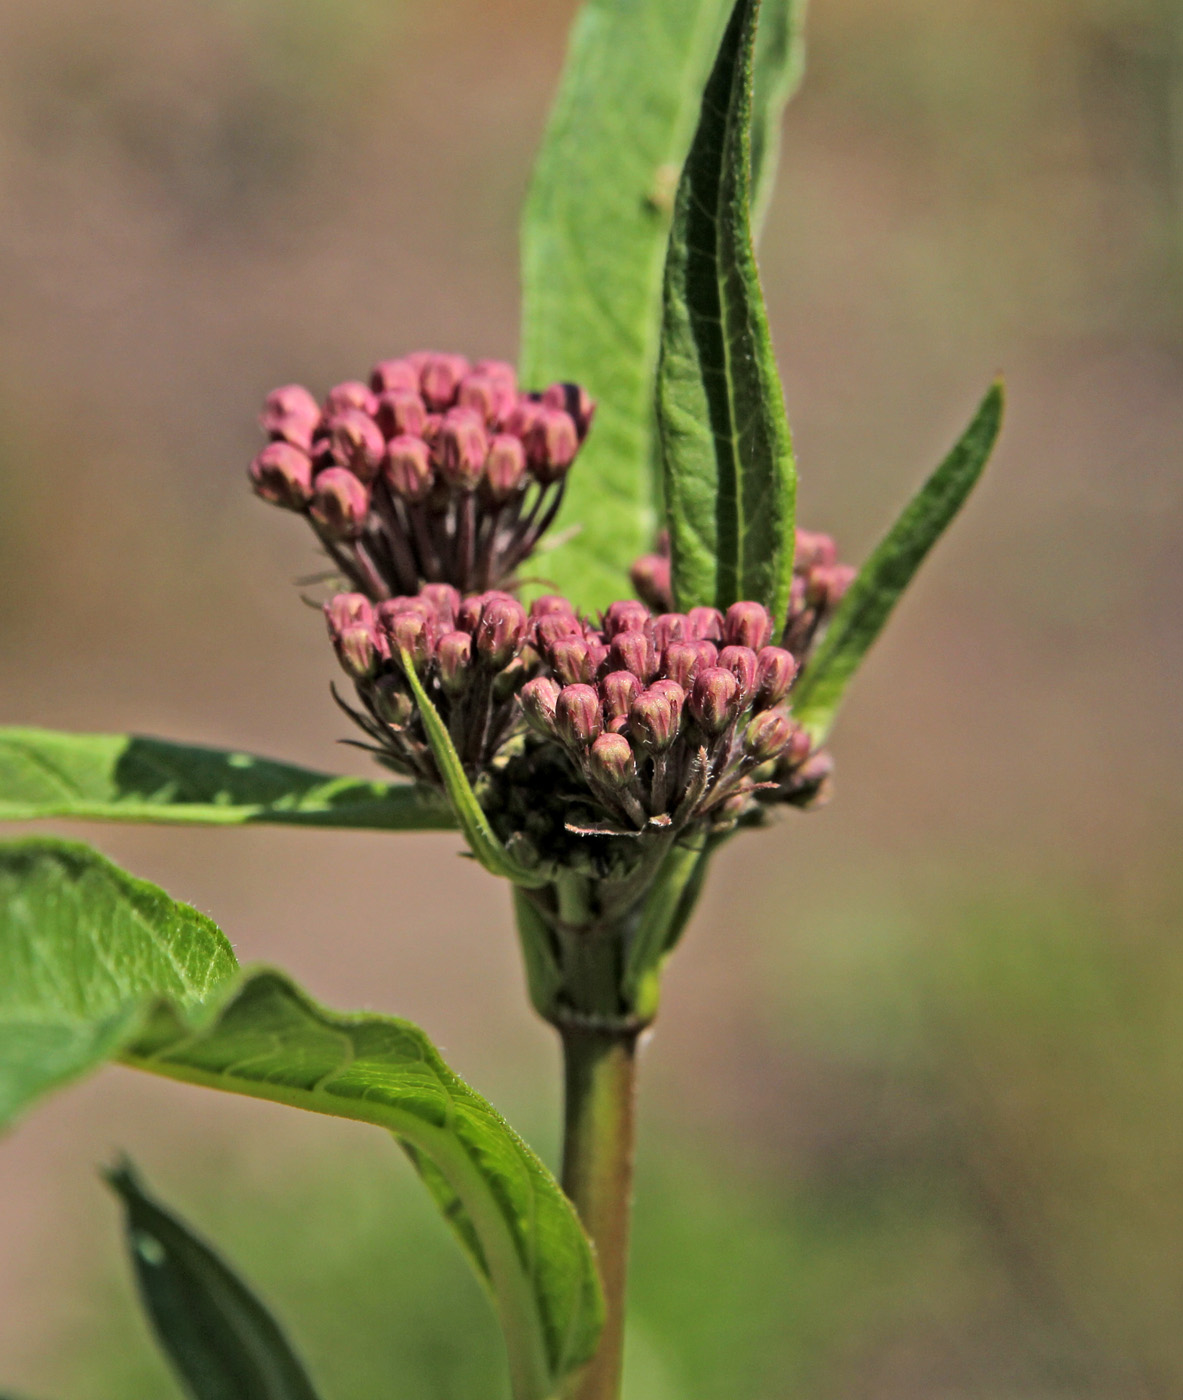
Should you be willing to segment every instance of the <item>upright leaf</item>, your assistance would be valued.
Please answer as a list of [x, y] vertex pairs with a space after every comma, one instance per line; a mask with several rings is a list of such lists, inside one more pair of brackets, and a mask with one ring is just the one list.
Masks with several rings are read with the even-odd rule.
[[130, 735], [77, 734], [34, 728], [0, 727], [0, 820], [28, 820], [53, 817], [181, 824], [235, 825], [260, 823], [396, 830], [444, 830], [456, 827], [447, 804], [421, 787], [332, 776], [253, 755]]
[[73, 842], [34, 840], [0, 845], [0, 1122], [50, 1088], [111, 1058], [169, 1077], [378, 1125], [409, 1146], [414, 1161], [431, 1163], [424, 1178], [491, 1287], [507, 1342], [515, 1400], [548, 1400], [568, 1372], [592, 1354], [602, 1320], [602, 1303], [591, 1250], [573, 1210], [546, 1169], [498, 1114], [448, 1068], [423, 1032], [406, 1021], [371, 1015], [341, 1016], [321, 1008], [278, 972], [239, 975], [230, 945], [209, 920]]
[[792, 571], [795, 477], [791, 440], [752, 246], [750, 196], [753, 47], [760, 0], [737, 0], [704, 94], [699, 125], [680, 181], [665, 270], [663, 327], [657, 386], [657, 406], [675, 598], [680, 609], [702, 604], [724, 607], [742, 597], [763, 602], [778, 617], [786, 612]]
[[957, 514], [981, 474], [1000, 430], [1004, 403], [1002, 383], [995, 383], [988, 391], [972, 421], [950, 453], [920, 489], [865, 564], [841, 602], [818, 649], [792, 691], [794, 715], [819, 742], [827, 735], [848, 683], [926, 555]]
[[128, 1247], [140, 1295], [158, 1340], [188, 1395], [195, 1400], [318, 1400], [316, 1392], [280, 1326], [255, 1294], [211, 1247], [195, 1235], [184, 1222], [145, 1193], [131, 1165], [125, 1162], [106, 1176], [123, 1203]]
[[804, 32], [805, 0], [763, 0], [754, 56], [753, 107], [751, 133], [752, 174], [752, 226], [758, 237], [771, 199], [778, 163], [783, 110], [799, 85], [804, 69]]
[[579, 535], [545, 558], [541, 566], [584, 608], [600, 607], [621, 595], [630, 562], [652, 547], [656, 489], [652, 389], [658, 349], [662, 269], [676, 180], [694, 129], [703, 86], [728, 9], [728, 0], [586, 0], [572, 30], [564, 74], [533, 176], [522, 227], [523, 312], [521, 365], [524, 383], [538, 387], [556, 379], [582, 382], [599, 402], [593, 431], [569, 480], [561, 524], [578, 525]]

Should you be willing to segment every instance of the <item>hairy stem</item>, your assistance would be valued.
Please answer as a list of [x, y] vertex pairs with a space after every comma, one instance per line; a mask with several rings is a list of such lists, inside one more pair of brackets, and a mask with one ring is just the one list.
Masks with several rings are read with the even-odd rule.
[[634, 1150], [637, 1032], [569, 1024], [561, 1026], [565, 1079], [565, 1113], [562, 1182], [595, 1246], [606, 1299], [606, 1322], [597, 1353], [567, 1391], [567, 1400], [618, 1400], [621, 1379], [628, 1244]]

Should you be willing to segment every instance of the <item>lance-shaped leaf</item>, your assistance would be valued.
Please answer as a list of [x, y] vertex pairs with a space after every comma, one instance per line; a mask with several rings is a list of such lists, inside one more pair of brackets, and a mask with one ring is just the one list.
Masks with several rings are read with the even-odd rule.
[[569, 379], [584, 384], [599, 403], [594, 428], [569, 479], [562, 523], [579, 526], [579, 534], [544, 559], [545, 572], [585, 609], [602, 607], [620, 596], [631, 561], [652, 547], [656, 500], [653, 385], [659, 338], [662, 268], [677, 178], [697, 120], [702, 90], [729, 7], [729, 0], [586, 0], [573, 26], [564, 73], [533, 176], [522, 227], [523, 332], [521, 358], [522, 381], [531, 387]]
[[836, 611], [819, 648], [792, 691], [794, 715], [819, 743], [827, 736], [848, 683], [930, 549], [952, 521], [981, 474], [1001, 428], [1004, 399], [1002, 383], [995, 383], [985, 396], [974, 417], [953, 449], [920, 489], [859, 572]]
[[710, 604], [722, 608], [741, 598], [761, 601], [777, 616], [784, 615], [791, 585], [795, 484], [791, 439], [753, 250], [750, 215], [752, 75], [758, 0], [737, 0], [704, 94], [701, 117], [679, 186], [665, 270], [663, 327], [657, 386], [657, 403], [674, 592], [679, 609]]
[[55, 818], [96, 819], [175, 824], [237, 825], [258, 823], [394, 830], [444, 830], [456, 827], [447, 804], [428, 790], [408, 785], [332, 776], [245, 753], [182, 744], [133, 735], [77, 734], [34, 728], [0, 727], [0, 820]]
[[799, 85], [804, 69], [804, 32], [805, 0], [762, 0], [754, 57], [751, 151], [752, 170], [751, 189], [752, 227], [758, 238], [770, 202], [779, 160], [782, 113]]
[[403, 650], [401, 657], [403, 668], [419, 711], [433, 756], [453, 805], [457, 820], [475, 856], [486, 869], [523, 887], [539, 888], [546, 883], [545, 878], [521, 865], [510, 853], [492, 830], [471, 786], [447, 728], [424, 689], [408, 653]]
[[128, 1162], [105, 1174], [124, 1205], [127, 1244], [141, 1298], [159, 1342], [188, 1395], [195, 1400], [318, 1400], [316, 1391], [278, 1323], [257, 1296], [227, 1263], [180, 1219], [148, 1195]]
[[424, 1178], [490, 1286], [507, 1342], [515, 1400], [543, 1400], [593, 1351], [603, 1316], [593, 1256], [577, 1217], [545, 1167], [491, 1106], [450, 1071], [421, 1029], [397, 1018], [327, 1012], [276, 971], [240, 974], [228, 942], [210, 920], [74, 842], [32, 840], [0, 846], [0, 1123], [43, 1092], [112, 1058], [176, 1079], [378, 1125], [409, 1146], [414, 1161], [430, 1163]]

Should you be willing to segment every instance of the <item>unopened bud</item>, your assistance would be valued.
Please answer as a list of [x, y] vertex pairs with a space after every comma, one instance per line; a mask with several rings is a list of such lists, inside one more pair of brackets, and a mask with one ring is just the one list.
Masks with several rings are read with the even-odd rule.
[[287, 441], [272, 441], [250, 463], [249, 475], [255, 493], [267, 502], [289, 509], [302, 510], [311, 499], [313, 471], [311, 459], [303, 449]]
[[683, 640], [686, 620], [683, 614], [671, 612], [665, 612], [653, 619], [651, 625], [651, 632], [656, 650], [661, 654], [670, 644]]
[[609, 661], [613, 670], [628, 670], [647, 683], [657, 673], [657, 659], [653, 641], [641, 630], [629, 630], [617, 634], [612, 640], [609, 650]]
[[406, 691], [400, 678], [391, 673], [378, 678], [371, 693], [371, 701], [373, 709], [380, 719], [393, 727], [402, 728], [409, 722], [414, 713], [414, 703], [410, 694]]
[[855, 577], [856, 570], [846, 565], [817, 566], [808, 573], [806, 597], [811, 606], [827, 609], [833, 609], [843, 597]]
[[576, 748], [588, 748], [601, 733], [602, 721], [599, 698], [594, 688], [585, 684], [574, 684], [565, 687], [560, 691], [556, 705], [555, 720], [559, 735], [569, 745]]
[[337, 465], [349, 468], [359, 479], [368, 485], [376, 477], [386, 449], [386, 444], [381, 431], [373, 419], [358, 409], [341, 411], [331, 419], [329, 440], [332, 457]]
[[656, 611], [667, 610], [673, 606], [671, 568], [669, 558], [655, 554], [642, 557], [633, 564], [629, 572], [630, 580], [635, 590], [646, 605]]
[[780, 709], [768, 709], [754, 716], [749, 722], [744, 733], [743, 748], [746, 755], [757, 762], [763, 762], [779, 755], [790, 742], [794, 731], [793, 721], [787, 713]]
[[469, 363], [465, 357], [459, 355], [431, 353], [423, 357], [420, 374], [420, 385], [423, 396], [429, 408], [435, 411], [442, 411], [450, 407], [455, 401], [456, 393], [461, 380], [469, 372]]
[[542, 404], [549, 408], [563, 410], [569, 415], [575, 426], [580, 443], [585, 438], [590, 427], [596, 407], [595, 402], [579, 384], [560, 382], [548, 386], [542, 397]]
[[561, 683], [567, 685], [579, 683], [590, 684], [594, 677], [594, 669], [591, 664], [589, 647], [581, 637], [571, 636], [561, 636], [552, 643], [547, 653], [551, 667]]
[[469, 670], [472, 652], [472, 639], [466, 632], [450, 631], [441, 636], [437, 644], [436, 653], [441, 684], [446, 692], [452, 695], [460, 694], [466, 687], [472, 674]]
[[394, 438], [387, 446], [383, 470], [385, 478], [394, 494], [410, 502], [422, 501], [429, 494], [434, 480], [434, 473], [430, 460], [428, 446], [421, 438], [403, 435]]
[[611, 604], [605, 613], [603, 619], [603, 635], [609, 641], [620, 632], [645, 629], [650, 620], [650, 614], [644, 604], [636, 600], [621, 600]]
[[809, 759], [812, 750], [812, 740], [807, 730], [803, 727], [799, 727], [794, 730], [786, 757], [787, 762], [795, 768], [803, 764]]
[[421, 436], [426, 420], [426, 408], [417, 389], [396, 388], [386, 391], [379, 397], [375, 412], [375, 419], [381, 431], [388, 439], [404, 435]]
[[379, 395], [393, 391], [404, 393], [411, 392], [418, 396], [419, 390], [419, 372], [409, 360], [401, 358], [380, 361], [374, 365], [370, 377], [370, 388]]
[[835, 542], [828, 534], [797, 529], [796, 534], [794, 560], [794, 569], [805, 572], [816, 566], [828, 566], [836, 563], [837, 553]]
[[544, 485], [558, 481], [566, 474], [578, 450], [579, 440], [574, 421], [564, 410], [540, 407], [523, 440], [530, 468], [537, 480]]
[[359, 622], [372, 623], [375, 616], [373, 606], [365, 595], [358, 593], [346, 593], [336, 595], [326, 604], [324, 609], [330, 633], [333, 637], [346, 627]]
[[741, 707], [747, 707], [755, 694], [758, 666], [756, 652], [745, 646], [726, 646], [719, 652], [718, 665], [732, 672], [739, 683], [739, 702]]
[[485, 489], [494, 502], [500, 503], [508, 499], [520, 488], [526, 473], [526, 463], [524, 450], [519, 439], [509, 434], [500, 433], [490, 440], [485, 468]]
[[538, 597], [534, 599], [530, 606], [530, 617], [535, 620], [543, 617], [558, 615], [574, 618], [574, 609], [568, 599], [561, 595], [551, 594]]
[[756, 651], [769, 643], [772, 633], [772, 621], [766, 609], [760, 603], [749, 601], [739, 601], [728, 607], [723, 630], [724, 640], [730, 645], [748, 647]]
[[420, 670], [432, 654], [437, 630], [433, 613], [428, 607], [421, 608], [397, 607], [408, 600], [392, 600], [379, 605], [378, 612], [379, 625], [388, 639], [392, 656], [398, 660], [404, 651], [409, 655], [416, 670]]
[[311, 393], [301, 385], [291, 384], [273, 390], [267, 396], [264, 409], [259, 419], [260, 425], [272, 438], [280, 439], [306, 449], [310, 446], [321, 419], [321, 408]]
[[695, 607], [688, 612], [685, 629], [686, 640], [691, 641], [707, 640], [713, 642], [721, 641], [723, 636], [722, 626], [723, 622], [722, 614], [716, 609], [709, 607]]
[[503, 423], [504, 430], [525, 440], [543, 408], [537, 395], [518, 393]]
[[756, 703], [761, 708], [773, 707], [787, 694], [796, 676], [797, 666], [795, 658], [784, 647], [766, 646], [759, 651], [757, 658], [757, 680]]
[[440, 633], [450, 631], [454, 628], [461, 601], [459, 592], [452, 585], [444, 583], [430, 583], [423, 586], [418, 596], [429, 604], [439, 624]]
[[640, 747], [652, 752], [664, 752], [678, 736], [682, 703], [667, 691], [651, 688], [642, 692], [634, 701], [629, 712], [629, 729]]
[[582, 641], [583, 637], [581, 626], [573, 614], [555, 612], [536, 617], [534, 624], [534, 634], [536, 645], [541, 651], [545, 652], [560, 639], [573, 637]]
[[634, 701], [643, 689], [642, 681], [630, 671], [614, 671], [605, 676], [601, 684], [601, 691], [604, 698], [604, 709], [609, 721], [626, 717]]
[[517, 375], [513, 365], [505, 361], [490, 359], [482, 359], [473, 364], [473, 373], [485, 376], [496, 384], [500, 390], [507, 392], [512, 398], [516, 398], [517, 390]]
[[521, 603], [511, 598], [494, 598], [484, 606], [474, 637], [476, 652], [487, 667], [498, 671], [508, 665], [519, 650], [527, 629], [527, 615]]
[[705, 733], [712, 736], [721, 734], [734, 720], [738, 713], [739, 683], [731, 672], [721, 667], [709, 667], [699, 672], [694, 681], [690, 695], [689, 708], [694, 718]]
[[346, 381], [333, 387], [326, 396], [325, 405], [325, 418], [331, 418], [350, 410], [359, 410], [369, 415], [373, 415], [376, 405], [376, 397], [368, 387], [359, 381]]
[[688, 690], [701, 663], [697, 644], [685, 642], [672, 642], [662, 652], [662, 669], [667, 677], [679, 684], [684, 690]]
[[527, 682], [522, 688], [519, 695], [524, 715], [533, 728], [544, 735], [553, 736], [555, 729], [556, 706], [560, 691], [559, 686], [549, 677], [539, 676]]
[[337, 655], [344, 670], [356, 680], [372, 675], [376, 670], [384, 645], [380, 648], [379, 644], [385, 641], [376, 631], [372, 624], [356, 623], [345, 628], [335, 637]]
[[488, 452], [488, 440], [483, 423], [470, 409], [451, 409], [445, 416], [433, 446], [433, 456], [442, 476], [449, 486], [464, 491], [473, 491], [480, 482]]
[[492, 427], [499, 427], [511, 413], [516, 399], [516, 387], [511, 387], [489, 375], [474, 371], [463, 378], [459, 385], [456, 402], [459, 406], [468, 408], [478, 413], [484, 422]]
[[342, 540], [356, 537], [363, 527], [369, 508], [369, 494], [367, 488], [352, 472], [342, 467], [332, 467], [321, 472], [316, 478], [309, 510], [311, 516], [330, 538]]
[[623, 735], [615, 733], [603, 733], [596, 738], [589, 752], [588, 759], [589, 767], [593, 776], [610, 788], [619, 789], [625, 788], [635, 779], [636, 765], [631, 745]]

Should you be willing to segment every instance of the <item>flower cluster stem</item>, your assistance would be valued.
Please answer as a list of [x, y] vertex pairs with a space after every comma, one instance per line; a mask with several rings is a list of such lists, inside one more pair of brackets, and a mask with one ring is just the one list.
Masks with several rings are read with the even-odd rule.
[[565, 1400], [616, 1400], [620, 1393], [624, 1331], [624, 1313], [635, 1135], [637, 1031], [565, 1025], [561, 1028], [565, 1081], [565, 1110], [562, 1182], [595, 1246], [606, 1300], [606, 1322], [597, 1354], [573, 1382]]

